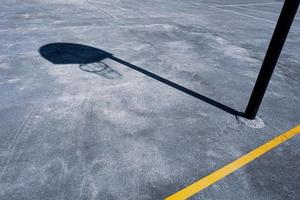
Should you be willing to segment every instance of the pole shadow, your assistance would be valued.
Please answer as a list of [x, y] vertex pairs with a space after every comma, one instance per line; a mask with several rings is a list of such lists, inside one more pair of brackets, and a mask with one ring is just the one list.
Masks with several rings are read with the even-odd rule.
[[211, 105], [216, 107], [230, 114], [237, 116], [243, 116], [243, 113], [236, 110], [216, 101], [180, 85], [164, 78], [160, 76], [128, 62], [114, 56], [110, 53], [96, 48], [80, 44], [66, 43], [53, 43], [42, 46], [39, 50], [39, 52], [42, 57], [54, 64], [62, 65], [63, 64], [78, 64], [80, 69], [84, 71], [97, 74], [110, 79], [121, 78], [122, 76], [120, 73], [114, 70], [106, 64], [102, 62], [105, 59], [110, 59], [121, 64], [148, 76], [169, 86], [180, 91], [196, 98]]

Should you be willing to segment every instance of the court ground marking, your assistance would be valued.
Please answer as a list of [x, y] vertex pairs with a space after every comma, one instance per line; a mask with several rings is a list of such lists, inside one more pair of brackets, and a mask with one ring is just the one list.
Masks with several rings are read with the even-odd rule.
[[250, 9], [252, 8], [246, 8], [238, 6], [234, 7], [236, 8], [246, 10], [258, 13], [262, 13], [266, 14], [279, 16], [280, 14], [281, 13], [276, 13], [268, 12], [260, 10]]
[[[273, 2], [275, 3], [261, 4], [244, 4], [228, 5], [229, 6], [225, 5], [214, 5], [214, 7], [234, 7], [240, 9], [247, 10], [259, 13], [263, 13], [273, 15], [279, 16], [280, 13], [267, 12], [265, 11], [252, 9], [250, 8], [243, 8], [246, 7], [258, 5], [273, 5], [280, 4], [278, 1], [277, 3]], [[297, 19], [296, 17], [295, 19]]]
[[243, 6], [248, 6], [263, 5], [267, 5], [280, 4], [284, 4], [281, 2], [266, 2], [266, 3], [246, 4], [223, 4], [225, 5], [219, 4], [213, 6], [220, 7], [228, 7]]
[[[242, 7], [238, 6], [237, 6], [233, 8], [236, 8], [246, 10], [258, 13], [262, 13], [272, 15], [279, 16], [280, 14], [281, 13], [266, 12], [267, 11], [258, 10], [247, 8]], [[295, 20], [300, 20], [300, 19], [299, 19], [296, 17], [295, 16]]]
[[[274, 24], [274, 25], [277, 23], [271, 20], [266, 19], [254, 16], [242, 13], [241, 13], [234, 11], [226, 9], [219, 7], [213, 6], [209, 6], [212, 8], [218, 9], [224, 11], [234, 14], [247, 17], [255, 19], [262, 21], [263, 21]], [[300, 28], [293, 26], [290, 27], [297, 30], [300, 30]]]
[[248, 164], [257, 158], [263, 155], [288, 140], [299, 134], [300, 134], [300, 124], [295, 127], [284, 133], [276, 137], [257, 148], [251, 151], [243, 156], [221, 168], [201, 179], [170, 196], [164, 200], [181, 200], [186, 199], [192, 196], [229, 175], [235, 171], [239, 169]]
[[275, 24], [277, 23], [271, 20], [266, 19], [254, 16], [242, 13], [241, 13], [234, 11], [218, 7], [214, 6], [210, 6], [210, 7], [221, 10], [235, 14], [248, 17], [256, 19], [267, 22]]

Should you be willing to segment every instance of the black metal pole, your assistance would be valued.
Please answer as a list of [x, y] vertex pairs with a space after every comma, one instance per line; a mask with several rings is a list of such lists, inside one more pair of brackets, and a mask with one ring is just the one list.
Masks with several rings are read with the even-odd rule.
[[259, 108], [268, 85], [275, 67], [288, 34], [299, 6], [300, 0], [285, 0], [282, 10], [280, 15], [275, 29], [265, 57], [259, 74], [257, 79], [252, 93], [246, 109], [244, 116], [249, 119], [253, 119], [255, 118]]

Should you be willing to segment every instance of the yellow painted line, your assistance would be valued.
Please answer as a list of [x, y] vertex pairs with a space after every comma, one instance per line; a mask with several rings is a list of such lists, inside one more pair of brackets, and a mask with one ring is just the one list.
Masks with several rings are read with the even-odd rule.
[[185, 188], [166, 198], [165, 200], [179, 200], [186, 199], [192, 196], [220, 180], [247, 164], [264, 154], [286, 141], [292, 138], [300, 133], [300, 125], [297, 126], [290, 130], [276, 137], [268, 142], [257, 148], [253, 150], [247, 154], [234, 161], [203, 178]]

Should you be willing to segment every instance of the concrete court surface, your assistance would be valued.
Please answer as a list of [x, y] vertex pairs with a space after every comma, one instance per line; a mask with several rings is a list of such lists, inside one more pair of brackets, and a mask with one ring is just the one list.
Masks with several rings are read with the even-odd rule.
[[[228, 0], [83, 0], [1, 0], [0, 5], [0, 180], [0, 200], [93, 199], [163, 199], [209, 174], [300, 123], [300, 18], [299, 11], [294, 23], [258, 115], [265, 124], [255, 128], [242, 123], [236, 116], [245, 109], [283, 2], [276, 0]], [[227, 200], [300, 200], [300, 137], [297, 136], [194, 196], [190, 199]]]

